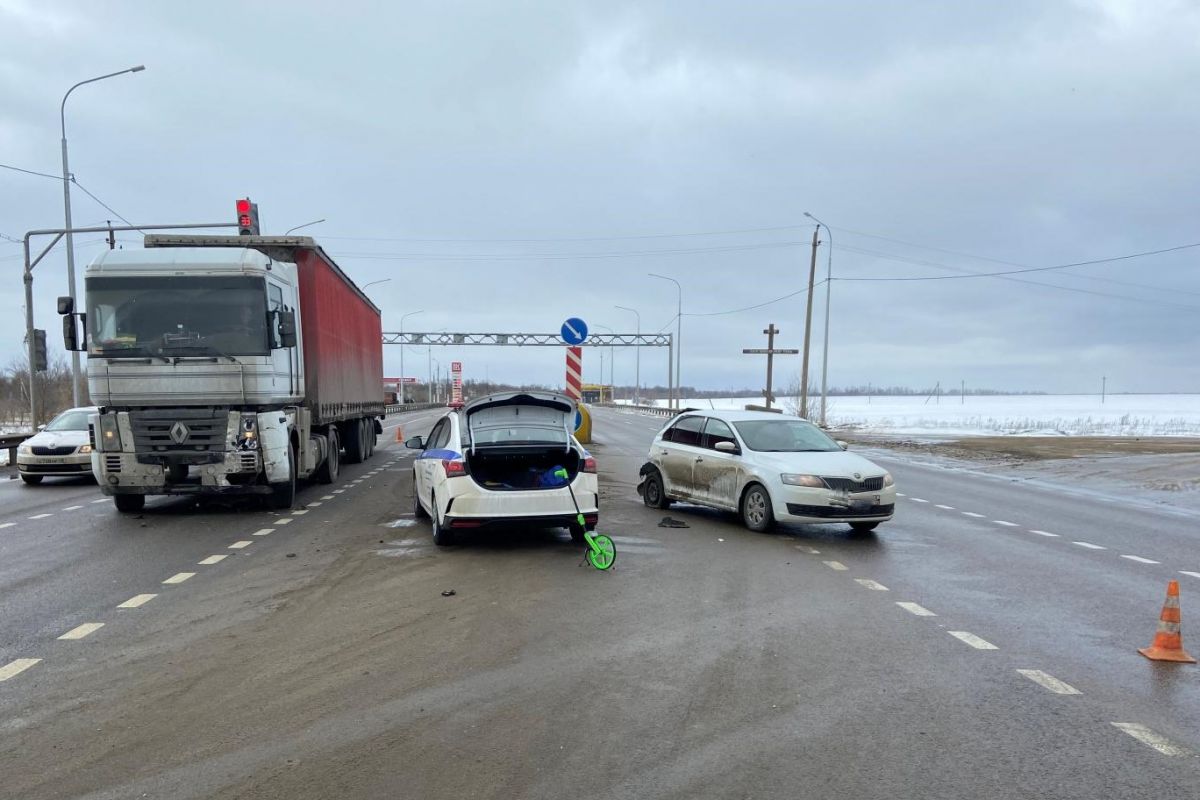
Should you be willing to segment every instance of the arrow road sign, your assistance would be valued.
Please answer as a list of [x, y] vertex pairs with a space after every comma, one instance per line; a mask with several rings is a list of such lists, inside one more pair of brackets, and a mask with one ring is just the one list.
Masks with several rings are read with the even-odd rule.
[[563, 324], [561, 330], [561, 335], [564, 342], [569, 345], [578, 345], [587, 339], [588, 332], [588, 328], [586, 324], [582, 319], [576, 318], [569, 318]]

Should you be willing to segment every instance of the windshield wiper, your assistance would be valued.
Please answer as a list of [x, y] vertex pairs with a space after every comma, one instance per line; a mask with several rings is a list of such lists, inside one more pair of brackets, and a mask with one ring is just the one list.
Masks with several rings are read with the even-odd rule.
[[239, 364], [243, 363], [234, 357], [208, 344], [198, 344], [175, 345], [168, 348], [164, 347], [161, 351], [165, 352], [169, 350], [186, 350], [195, 349], [206, 350], [218, 357], [226, 358], [233, 363]]
[[122, 348], [118, 349], [100, 349], [96, 354], [109, 359], [134, 358], [138, 359], [142, 358], [158, 358], [169, 364], [171, 363], [170, 359], [160, 354], [153, 353], [145, 348]]

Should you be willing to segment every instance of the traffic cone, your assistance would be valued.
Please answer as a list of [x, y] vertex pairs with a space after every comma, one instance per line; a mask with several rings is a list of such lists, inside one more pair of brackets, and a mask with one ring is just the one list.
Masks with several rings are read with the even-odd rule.
[[1181, 633], [1181, 612], [1179, 598], [1179, 586], [1177, 580], [1171, 580], [1168, 585], [1167, 596], [1161, 612], [1154, 640], [1150, 647], [1141, 648], [1137, 651], [1151, 660], [1190, 663], [1196, 663], [1196, 659], [1191, 656], [1183, 649]]
[[395, 442], [402, 445], [404, 441], [402, 428], [397, 425], [395, 437]]

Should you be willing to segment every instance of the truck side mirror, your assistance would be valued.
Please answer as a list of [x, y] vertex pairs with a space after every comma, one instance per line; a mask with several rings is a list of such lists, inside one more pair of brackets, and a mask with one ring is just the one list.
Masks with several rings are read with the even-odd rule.
[[57, 312], [61, 315], [66, 315], [74, 312], [74, 299], [69, 296], [60, 296], [57, 300]]
[[79, 328], [76, 321], [77, 317], [86, 332], [86, 315], [81, 313], [75, 313], [67, 312], [62, 316], [64, 349], [70, 352], [80, 352], [84, 350], [80, 345]]
[[281, 348], [294, 348], [297, 344], [297, 338], [295, 312], [291, 310], [281, 310], [276, 312], [278, 329], [279, 342]]

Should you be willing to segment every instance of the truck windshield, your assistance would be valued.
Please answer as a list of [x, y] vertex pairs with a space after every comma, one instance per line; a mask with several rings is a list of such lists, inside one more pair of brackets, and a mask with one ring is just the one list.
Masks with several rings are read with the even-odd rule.
[[110, 356], [264, 355], [269, 353], [265, 284], [264, 279], [244, 276], [147, 276], [143, 277], [95, 277], [86, 279], [87, 292], [89, 353]]

